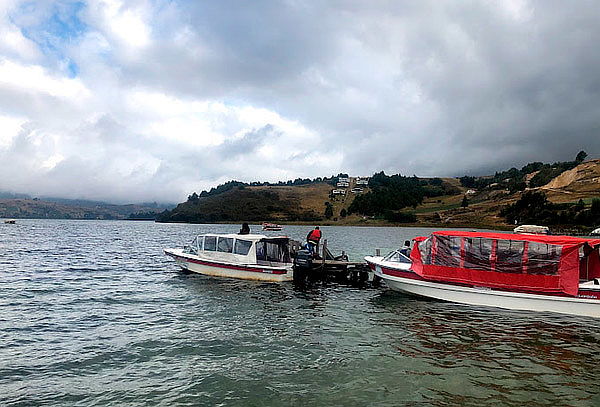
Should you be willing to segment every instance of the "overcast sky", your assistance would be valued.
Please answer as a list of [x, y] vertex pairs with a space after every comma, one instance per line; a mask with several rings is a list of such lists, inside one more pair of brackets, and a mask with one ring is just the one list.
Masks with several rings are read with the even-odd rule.
[[600, 8], [597, 1], [534, 1], [268, 0], [238, 1], [138, 0], [38, 1], [4, 0], [0, 2], [0, 190], [43, 196], [96, 199], [118, 202], [182, 202], [192, 191], [200, 191], [232, 179], [244, 181], [273, 181], [338, 174], [369, 175], [377, 171], [424, 176], [481, 175], [534, 161], [571, 160], [582, 148], [592, 157], [600, 156]]

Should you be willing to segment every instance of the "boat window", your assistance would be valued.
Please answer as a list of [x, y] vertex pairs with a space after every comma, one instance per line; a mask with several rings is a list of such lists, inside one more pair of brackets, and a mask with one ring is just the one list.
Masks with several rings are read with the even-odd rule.
[[490, 259], [491, 257], [493, 240], [485, 238], [465, 238], [465, 256], [464, 267], [467, 268], [483, 270], [491, 270], [491, 263]]
[[217, 237], [215, 236], [205, 236], [204, 239], [204, 250], [207, 251], [215, 251], [216, 249], [216, 243]]
[[496, 271], [501, 272], [516, 273], [522, 271], [522, 261], [525, 247], [525, 243], [523, 241], [505, 240], [497, 240], [496, 259]]
[[527, 273], [530, 274], [553, 275], [557, 275], [562, 250], [562, 246], [541, 243], [533, 242], [529, 242], [527, 254]]
[[197, 239], [197, 245], [198, 251], [202, 251], [203, 249], [204, 236], [198, 236]]
[[231, 253], [233, 249], [233, 238], [219, 237], [218, 241], [217, 250], [220, 252], [224, 252]]
[[436, 251], [434, 259], [435, 264], [438, 265], [450, 267], [459, 267], [460, 263], [461, 243], [462, 237], [436, 236]]
[[421, 242], [418, 243], [418, 246], [423, 264], [431, 264], [431, 256], [432, 242], [432, 238], [430, 237], [425, 240]]
[[271, 242], [261, 241], [256, 243], [256, 249], [257, 261], [263, 261], [281, 263], [287, 263], [291, 262], [288, 246], [287, 242]]
[[240, 255], [247, 255], [252, 245], [252, 242], [247, 240], [235, 239], [234, 253]]

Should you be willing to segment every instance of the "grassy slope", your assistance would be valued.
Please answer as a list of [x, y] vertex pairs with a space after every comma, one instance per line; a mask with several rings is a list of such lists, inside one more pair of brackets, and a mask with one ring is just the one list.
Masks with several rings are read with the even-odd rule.
[[[441, 197], [441, 202], [426, 201], [423, 205], [417, 208], [417, 212], [420, 224], [454, 227], [462, 226], [467, 227], [482, 227], [512, 229], [513, 225], [508, 225], [498, 214], [502, 207], [515, 202], [520, 197], [521, 193], [510, 194], [504, 190], [490, 191], [483, 190], [470, 197], [470, 205], [466, 208], [461, 208], [462, 195]], [[551, 181], [546, 185], [536, 189], [544, 192], [552, 203], [558, 203], [577, 202], [580, 198], [588, 205], [593, 198], [600, 198], [600, 160], [591, 160], [581, 164], [575, 168], [565, 172]]]

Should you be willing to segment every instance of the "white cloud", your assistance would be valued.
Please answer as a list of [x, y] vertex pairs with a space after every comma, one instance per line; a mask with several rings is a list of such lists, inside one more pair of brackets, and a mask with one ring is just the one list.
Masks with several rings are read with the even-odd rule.
[[151, 29], [146, 21], [148, 10], [150, 6], [148, 2], [125, 2], [118, 0], [94, 0], [89, 2], [89, 6], [93, 17], [97, 18], [106, 35], [115, 39], [128, 47], [138, 48], [147, 46], [151, 40]]
[[12, 142], [15, 136], [16, 137], [24, 123], [27, 122], [25, 118], [12, 117], [8, 116], [0, 116], [0, 148], [5, 148], [9, 146]]
[[6, 60], [0, 60], [0, 86], [14, 88], [25, 91], [35, 93], [43, 93], [52, 96], [65, 99], [76, 100], [84, 104], [91, 95], [89, 91], [79, 79], [74, 79], [52, 76], [46, 72], [44, 68], [38, 65], [31, 65], [27, 66]]

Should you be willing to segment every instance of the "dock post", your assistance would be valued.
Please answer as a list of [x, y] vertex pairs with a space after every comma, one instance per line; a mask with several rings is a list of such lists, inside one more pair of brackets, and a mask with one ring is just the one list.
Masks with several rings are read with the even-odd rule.
[[324, 239], [322, 247], [322, 266], [323, 268], [325, 264], [325, 260], [327, 251], [327, 239]]

